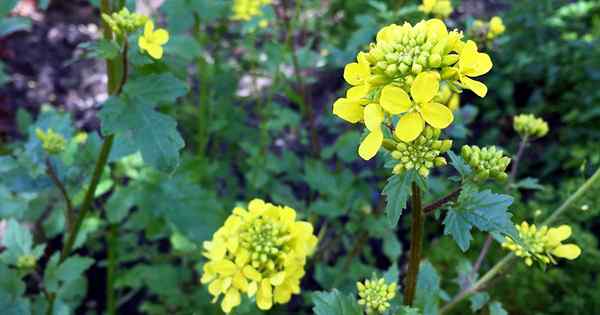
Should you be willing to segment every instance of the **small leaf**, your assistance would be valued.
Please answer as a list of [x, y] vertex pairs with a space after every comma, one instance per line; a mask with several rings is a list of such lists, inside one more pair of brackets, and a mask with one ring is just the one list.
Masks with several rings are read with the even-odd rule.
[[139, 104], [138, 99], [144, 103], [154, 105], [161, 103], [165, 103], [174, 102], [177, 98], [186, 94], [188, 90], [187, 85], [182, 81], [178, 79], [171, 74], [155, 74], [153, 75], [145, 75], [128, 81], [123, 88], [123, 92], [136, 101], [134, 103]]
[[508, 315], [508, 313], [503, 307], [501, 303], [497, 301], [493, 301], [489, 306], [490, 315]]
[[451, 209], [447, 213], [445, 218], [443, 222], [444, 228], [444, 235], [450, 235], [455, 241], [461, 250], [464, 252], [469, 248], [472, 237], [470, 230], [471, 230], [471, 225], [462, 215]]
[[400, 256], [402, 252], [402, 245], [395, 234], [396, 233], [389, 232], [383, 239], [383, 251], [386, 256], [392, 261], [396, 261]]
[[386, 196], [386, 211], [388, 222], [392, 228], [396, 226], [402, 213], [406, 206], [411, 189], [411, 185], [417, 175], [414, 170], [410, 170], [398, 175], [394, 175], [389, 178], [383, 190], [382, 194]]
[[134, 103], [122, 98], [113, 97], [106, 101], [99, 115], [102, 123], [102, 132], [106, 135], [115, 134], [115, 150], [120, 151], [140, 151], [144, 161], [159, 170], [166, 172], [173, 172], [179, 163], [179, 152], [184, 146], [184, 142], [176, 128], [177, 122], [172, 118], [156, 111], [149, 106], [138, 102]]
[[424, 315], [431, 315], [438, 314], [438, 305], [441, 297], [444, 293], [440, 288], [441, 279], [434, 267], [429, 261], [426, 260], [421, 263], [417, 280], [417, 285], [415, 297], [415, 305], [422, 309]]
[[119, 46], [113, 41], [108, 40], [104, 39], [100, 39], [95, 41], [87, 42], [80, 44], [79, 47], [87, 51], [86, 55], [90, 58], [95, 58], [106, 59], [110, 60], [116, 58], [119, 54]]
[[106, 214], [107, 218], [110, 223], [119, 223], [126, 217], [129, 212], [130, 208], [134, 205], [136, 196], [134, 191], [133, 186], [127, 186], [125, 187], [117, 186], [116, 190], [112, 194], [106, 204]]
[[456, 169], [463, 178], [468, 177], [472, 172], [471, 167], [466, 163], [462, 157], [458, 156], [453, 152], [452, 151], [448, 151], [447, 153], [451, 161], [450, 164], [451, 165]]
[[76, 255], [67, 258], [63, 263], [59, 265], [59, 255], [55, 254], [51, 258], [44, 273], [44, 285], [49, 292], [57, 293], [62, 288], [70, 285], [82, 277], [83, 273], [90, 268], [94, 261], [93, 259]]
[[332, 292], [318, 292], [313, 295], [313, 301], [314, 305], [313, 310], [314, 314], [319, 315], [362, 315], [363, 313], [355, 298], [354, 297], [345, 295], [341, 293], [335, 288]]
[[514, 187], [518, 189], [523, 188], [523, 189], [538, 190], [543, 190], [544, 188], [543, 186], [539, 184], [539, 179], [535, 178], [528, 177], [514, 184]]
[[481, 309], [489, 302], [490, 298], [489, 294], [486, 292], [478, 292], [471, 296], [469, 300], [470, 300], [470, 307], [473, 313], [477, 312]]

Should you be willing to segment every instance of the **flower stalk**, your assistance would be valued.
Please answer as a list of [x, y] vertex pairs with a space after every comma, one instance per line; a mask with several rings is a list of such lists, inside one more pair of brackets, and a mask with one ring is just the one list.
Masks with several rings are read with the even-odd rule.
[[423, 213], [421, 195], [421, 191], [416, 183], [412, 183], [412, 194], [411, 199], [412, 211], [411, 234], [409, 260], [408, 272], [406, 278], [404, 297], [404, 303], [409, 306], [413, 304], [415, 295], [422, 250], [423, 240], [424, 221], [425, 217]]

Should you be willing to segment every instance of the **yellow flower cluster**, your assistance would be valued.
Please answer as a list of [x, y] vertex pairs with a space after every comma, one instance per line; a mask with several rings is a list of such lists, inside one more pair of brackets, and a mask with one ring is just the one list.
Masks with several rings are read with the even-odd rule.
[[[262, 15], [262, 7], [265, 5], [271, 4], [273, 0], [234, 0], [233, 7], [233, 13], [232, 20], [236, 20], [247, 21], [251, 20], [253, 17]], [[260, 22], [264, 25], [263, 21]]]
[[154, 30], [154, 24], [150, 19], [145, 23], [143, 35], [139, 37], [138, 41], [138, 45], [142, 51], [142, 52], [147, 51], [150, 56], [155, 59], [161, 59], [163, 55], [163, 50], [162, 46], [168, 42], [169, 38], [169, 34], [166, 30], [161, 28]]
[[50, 128], [45, 133], [41, 128], [37, 128], [35, 132], [37, 138], [41, 141], [43, 149], [50, 155], [58, 154], [65, 150], [66, 144], [66, 140], [61, 134], [56, 132]]
[[519, 235], [521, 239], [521, 243], [515, 241], [509, 237], [505, 237], [505, 242], [501, 245], [505, 248], [512, 251], [518, 256], [524, 258], [527, 266], [531, 266], [534, 259], [543, 264], [556, 264], [555, 256], [571, 260], [575, 259], [581, 254], [581, 250], [576, 244], [562, 244], [563, 241], [570, 237], [572, 232], [570, 226], [566, 225], [562, 225], [556, 228], [548, 228], [546, 225], [538, 229], [534, 224], [530, 225], [524, 221], [520, 225], [516, 225]]
[[473, 24], [473, 32], [480, 37], [486, 37], [484, 38], [491, 41], [496, 38], [505, 32], [506, 28], [501, 18], [497, 16], [493, 16], [488, 23], [481, 20], [475, 20]]
[[297, 221], [295, 209], [270, 204], [256, 198], [249, 203], [248, 209], [236, 207], [220, 229], [213, 236], [212, 240], [204, 243], [204, 255], [209, 261], [204, 265], [201, 283], [208, 284], [208, 290], [216, 302], [222, 293], [224, 297], [220, 306], [226, 314], [241, 303], [241, 295], [245, 294], [249, 297], [256, 296], [257, 306], [262, 310], [269, 310], [274, 303], [284, 304], [290, 301], [292, 295], [300, 292], [300, 281], [305, 272], [304, 268], [307, 256], [311, 255], [317, 245], [317, 239], [313, 232], [313, 227], [309, 222]]
[[367, 315], [376, 314], [383, 314], [390, 306], [389, 301], [395, 297], [397, 287], [395, 283], [389, 284], [382, 278], [378, 279], [374, 278], [370, 280], [367, 279], [364, 283], [358, 282], [357, 285], [358, 293], [360, 298], [358, 302], [359, 304], [364, 306]]
[[439, 156], [451, 149], [453, 141], [448, 139], [444, 140], [438, 140], [442, 131], [428, 126], [420, 136], [414, 141], [406, 143], [402, 142], [397, 143], [395, 147], [391, 150], [391, 155], [393, 159], [397, 160], [397, 164], [393, 168], [393, 174], [400, 174], [407, 170], [415, 169], [422, 177], [427, 177], [434, 166], [439, 167], [447, 164], [446, 158]]
[[452, 4], [450, 0], [423, 0], [421, 5], [417, 8], [426, 14], [430, 14], [436, 17], [445, 18], [449, 16], [453, 11]]
[[544, 136], [548, 133], [549, 129], [547, 122], [540, 118], [538, 118], [531, 114], [520, 114], [522, 115], [515, 116], [513, 122], [513, 126], [516, 132], [523, 137], [540, 138]]
[[363, 122], [369, 132], [359, 147], [358, 153], [363, 159], [368, 160], [375, 156], [382, 144], [384, 136], [383, 127], [393, 129], [394, 136], [401, 141], [410, 142], [416, 139], [427, 125], [440, 129], [448, 127], [453, 121], [453, 113], [446, 105], [439, 103], [439, 99], [447, 93], [443, 90], [447, 88], [452, 92], [459, 93], [464, 89], [470, 89], [482, 98], [487, 94], [487, 87], [482, 83], [473, 79], [486, 73], [492, 68], [492, 62], [487, 54], [479, 52], [474, 41], [463, 42], [461, 33], [455, 30], [448, 32], [445, 23], [438, 19], [424, 20], [413, 26], [408, 23], [401, 25], [393, 24], [385, 27], [378, 32], [375, 43], [371, 44], [368, 52], [358, 52], [357, 61], [346, 65], [344, 72], [344, 78], [352, 87], [346, 91], [346, 96], [338, 99], [333, 106], [333, 113], [343, 119], [351, 123]]

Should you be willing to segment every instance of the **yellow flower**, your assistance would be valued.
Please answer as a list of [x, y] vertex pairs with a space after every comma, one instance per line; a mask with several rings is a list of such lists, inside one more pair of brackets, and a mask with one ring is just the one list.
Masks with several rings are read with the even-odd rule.
[[365, 307], [366, 314], [370, 315], [373, 314], [384, 314], [390, 307], [390, 301], [395, 297], [397, 288], [395, 283], [387, 284], [383, 278], [378, 279], [373, 277], [370, 281], [367, 279], [364, 283], [358, 282], [357, 286], [359, 297], [358, 303]]
[[421, 5], [417, 8], [421, 11], [427, 14], [432, 14], [437, 17], [445, 18], [449, 16], [453, 11], [452, 4], [450, 0], [423, 0]]
[[168, 42], [169, 38], [169, 33], [164, 29], [159, 28], [154, 32], [154, 23], [149, 19], [144, 26], [144, 33], [138, 40], [138, 45], [142, 51], [142, 52], [147, 51], [150, 56], [155, 59], [161, 59], [163, 55], [163, 50], [162, 46]]
[[489, 23], [489, 27], [488, 38], [492, 39], [505, 32], [505, 26], [501, 18], [497, 16], [493, 16], [495, 17], [492, 17]]
[[232, 20], [248, 21], [252, 19], [253, 17], [262, 15], [262, 6], [272, 3], [272, 0], [234, 0], [233, 7], [232, 6], [233, 13]]
[[405, 113], [398, 122], [394, 133], [401, 141], [408, 142], [415, 140], [420, 135], [424, 128], [426, 123], [437, 129], [442, 129], [447, 127], [453, 122], [453, 115], [451, 110], [444, 105], [433, 101], [439, 90], [439, 74], [436, 72], [420, 72], [410, 87], [410, 94], [414, 102], [410, 100], [408, 94], [401, 88], [389, 85], [382, 89], [380, 101], [384, 109], [391, 113]]
[[539, 229], [534, 225], [530, 225], [524, 221], [520, 225], [516, 225], [521, 242], [515, 242], [511, 237], [505, 237], [505, 241], [501, 246], [512, 251], [518, 256], [524, 258], [526, 265], [531, 266], [534, 259], [543, 264], [557, 264], [555, 257], [564, 258], [570, 260], [575, 259], [581, 255], [581, 250], [576, 244], [562, 244], [562, 242], [571, 236], [572, 232], [571, 227], [567, 225], [562, 225], [556, 228], [549, 228], [544, 226]]
[[283, 304], [290, 301], [292, 294], [300, 293], [300, 281], [303, 276], [306, 257], [312, 254], [318, 242], [310, 223], [296, 220], [296, 212], [292, 208], [270, 204], [255, 198], [249, 204], [247, 209], [236, 207], [220, 229], [213, 236], [212, 240], [204, 243], [204, 255], [209, 261], [204, 265], [201, 282], [208, 285], [209, 293], [214, 296], [213, 302], [217, 301], [222, 293], [224, 296], [220, 306], [226, 314], [240, 304], [242, 294], [252, 297], [256, 296], [257, 306], [262, 310], [269, 310], [274, 303]]
[[464, 86], [472, 91], [480, 97], [484, 97], [487, 93], [487, 86], [481, 82], [471, 79], [471, 77], [477, 77], [486, 74], [492, 67], [492, 62], [489, 55], [477, 51], [477, 47], [474, 41], [468, 41], [462, 48], [459, 54], [458, 69], [459, 80]]

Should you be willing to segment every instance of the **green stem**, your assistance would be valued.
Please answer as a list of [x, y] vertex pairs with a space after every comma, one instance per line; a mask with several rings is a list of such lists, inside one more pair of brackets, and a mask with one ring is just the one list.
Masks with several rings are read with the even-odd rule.
[[46, 158], [46, 167], [48, 176], [49, 176], [54, 184], [60, 191], [64, 199], [66, 204], [65, 215], [65, 224], [68, 230], [70, 229], [72, 224], [73, 224], [75, 212], [73, 205], [65, 186], [59, 178], [51, 162], [50, 158]]
[[420, 189], [416, 183], [412, 183], [412, 194], [411, 198], [412, 210], [411, 234], [408, 273], [407, 272], [406, 281], [404, 295], [404, 303], [409, 306], [413, 304], [415, 294], [423, 244], [424, 217], [422, 206], [421, 193]]
[[114, 285], [115, 281], [115, 277], [117, 266], [117, 251], [118, 227], [115, 223], [109, 226], [108, 238], [107, 236], [108, 253], [107, 276], [107, 285], [106, 289], [107, 303], [107, 315], [117, 315], [117, 307], [115, 290]]
[[[474, 284], [468, 288], [463, 290], [447, 304], [440, 309], [440, 314], [446, 313], [456, 305], [482, 288], [500, 272], [516, 257], [513, 253], [508, 254], [495, 265]], [[554, 211], [552, 215], [545, 220], [541, 225], [549, 225], [555, 221], [559, 216], [572, 207], [574, 203], [586, 193], [595, 183], [600, 182], [600, 168], [595, 171], [595, 172], [590, 178], [577, 189], [577, 191], [564, 201], [562, 205]]]

